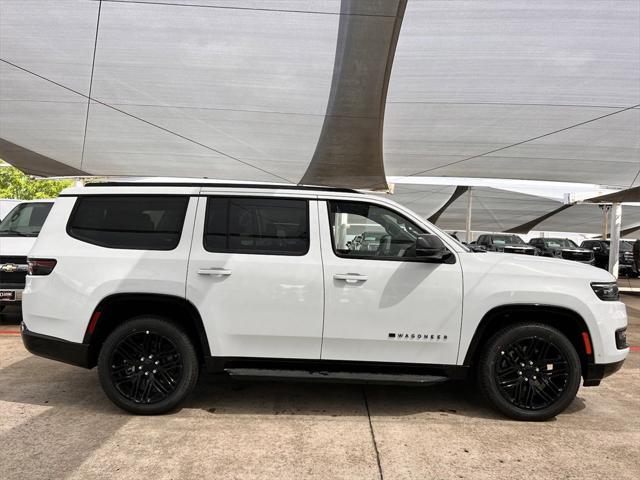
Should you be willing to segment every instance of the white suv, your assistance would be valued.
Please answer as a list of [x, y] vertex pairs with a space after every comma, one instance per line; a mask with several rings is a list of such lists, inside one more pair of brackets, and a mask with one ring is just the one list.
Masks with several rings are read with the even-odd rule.
[[[625, 334], [628, 320], [613, 277], [603, 270], [569, 261], [518, 255], [472, 252], [412, 212], [386, 198], [347, 190], [311, 187], [198, 183], [165, 184], [109, 183], [65, 190], [55, 204], [30, 255], [24, 302], [23, 342], [35, 354], [89, 368], [97, 365], [101, 384], [108, 397], [121, 408], [139, 414], [163, 413], [177, 406], [192, 390], [201, 368], [243, 377], [309, 378], [345, 381], [425, 384], [473, 375], [490, 402], [506, 415], [523, 420], [542, 420], [562, 412], [574, 399], [582, 377], [584, 386], [598, 385], [603, 377], [618, 370], [628, 353]], [[360, 249], [354, 239], [365, 232], [377, 232], [376, 249]]]

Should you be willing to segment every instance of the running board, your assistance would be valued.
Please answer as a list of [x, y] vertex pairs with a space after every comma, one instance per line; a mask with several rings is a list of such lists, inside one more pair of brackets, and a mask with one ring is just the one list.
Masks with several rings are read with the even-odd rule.
[[241, 368], [229, 368], [224, 370], [230, 377], [240, 379], [250, 379], [254, 380], [271, 379], [298, 381], [312, 380], [317, 381], [357, 383], [394, 384], [403, 384], [424, 385], [441, 383], [449, 379], [445, 376], [406, 374], [396, 374], [382, 373], [348, 372], [317, 371], [295, 370], [256, 369]]

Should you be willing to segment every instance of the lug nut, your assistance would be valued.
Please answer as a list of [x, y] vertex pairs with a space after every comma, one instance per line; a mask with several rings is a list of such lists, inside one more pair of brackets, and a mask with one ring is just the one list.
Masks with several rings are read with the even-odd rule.
[[518, 371], [518, 373], [517, 371], [518, 375], [522, 376], [520, 375], [522, 375], [522, 371]]
[[526, 377], [523, 379], [526, 381], [528, 381], [528, 378]]
[[537, 377], [535, 375], [532, 377], [534, 381], [535, 379], [536, 381]]
[[155, 365], [159, 365], [159, 361], [155, 361]]
[[535, 370], [537, 372], [539, 372], [539, 368], [536, 367]]
[[148, 376], [149, 374], [149, 372], [145, 372], [145, 376]]
[[153, 373], [155, 374], [156, 372], [155, 368], [152, 372]]

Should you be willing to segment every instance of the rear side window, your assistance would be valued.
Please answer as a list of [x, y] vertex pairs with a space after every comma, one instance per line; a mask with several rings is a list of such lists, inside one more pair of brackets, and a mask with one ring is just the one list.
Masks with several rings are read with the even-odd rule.
[[109, 248], [151, 250], [172, 250], [178, 246], [189, 198], [185, 196], [120, 196], [102, 195], [104, 196], [79, 196], [68, 224], [67, 231], [70, 236], [85, 242]]
[[204, 246], [207, 251], [216, 252], [283, 255], [303, 255], [308, 252], [309, 242], [308, 201], [299, 199], [286, 199], [235, 197], [211, 197], [208, 199], [204, 241]]

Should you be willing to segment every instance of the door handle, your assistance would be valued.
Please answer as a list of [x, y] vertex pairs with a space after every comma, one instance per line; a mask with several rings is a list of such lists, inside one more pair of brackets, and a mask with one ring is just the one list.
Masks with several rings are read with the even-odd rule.
[[342, 280], [347, 282], [348, 283], [352, 283], [363, 282], [367, 280], [369, 278], [365, 275], [363, 275], [355, 273], [347, 273], [343, 274], [334, 274], [333, 278], [337, 280]]
[[197, 273], [201, 275], [209, 275], [224, 276], [228, 276], [232, 273], [230, 269], [218, 268], [203, 268], [197, 270]]

